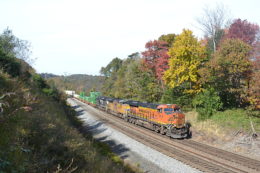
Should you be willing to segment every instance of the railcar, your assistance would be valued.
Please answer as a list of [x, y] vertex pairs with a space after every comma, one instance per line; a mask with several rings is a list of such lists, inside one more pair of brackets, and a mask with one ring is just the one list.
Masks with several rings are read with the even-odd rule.
[[99, 106], [97, 107], [103, 110], [107, 110], [108, 106], [107, 105], [109, 104], [109, 100], [111, 100], [113, 99], [108, 97], [102, 96], [100, 96], [96, 98], [96, 102], [97, 100], [96, 104]]
[[[128, 101], [117, 99], [113, 99], [109, 98], [111, 99], [107, 99], [108, 104], [106, 110], [111, 113], [115, 115], [119, 116], [123, 118], [127, 121], [131, 123], [145, 127], [155, 131], [159, 133], [164, 134], [173, 138], [187, 138], [191, 137], [190, 127], [190, 123], [185, 123], [185, 115], [181, 112], [180, 107], [175, 104], [162, 104], [144, 103], [136, 101]], [[97, 101], [98, 104], [101, 101]]]
[[159, 133], [164, 134], [173, 138], [189, 138], [191, 135], [190, 129], [190, 125], [189, 123], [185, 123], [185, 116], [181, 111], [179, 107], [175, 104], [154, 104], [148, 103], [134, 102], [130, 102], [130, 110], [127, 116], [128, 121], [145, 127], [155, 131]]
[[118, 116], [122, 118], [125, 118], [125, 116], [130, 109], [130, 107], [127, 103], [126, 105], [126, 101], [121, 99], [117, 99], [105, 97], [106, 98], [102, 97], [104, 98], [97, 98], [97, 104], [98, 108], [102, 109], [108, 112]]
[[191, 138], [190, 124], [185, 122], [185, 115], [181, 111], [180, 107], [175, 104], [161, 104], [147, 103], [129, 100], [125, 100], [112, 98], [103, 96], [99, 93], [90, 93], [91, 99], [90, 99], [81, 93], [80, 97], [79, 99], [92, 106], [96, 107], [119, 117], [123, 118], [124, 120], [134, 124], [148, 128], [157, 132], [168, 136], [172, 138]]

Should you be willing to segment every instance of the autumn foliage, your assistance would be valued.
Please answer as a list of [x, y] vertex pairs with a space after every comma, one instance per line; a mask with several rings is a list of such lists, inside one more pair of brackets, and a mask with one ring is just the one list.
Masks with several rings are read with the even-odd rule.
[[[208, 79], [207, 83], [211, 83], [211, 86], [215, 88], [219, 93], [222, 99], [222, 102], [227, 106], [243, 105], [246, 95], [246, 91], [248, 87], [248, 82], [250, 79], [252, 64], [248, 57], [249, 57], [251, 49], [249, 45], [242, 41], [238, 39], [226, 39], [221, 45], [221, 46], [216, 53], [213, 58], [209, 61], [209, 65], [207, 68], [210, 72], [211, 79]], [[214, 76], [214, 78], [211, 77]]]
[[259, 31], [259, 26], [256, 24], [249, 23], [247, 20], [236, 19], [231, 25], [226, 36], [226, 38], [240, 39], [241, 40], [250, 45], [254, 45], [252, 44], [255, 43], [256, 39], [256, 36]]
[[248, 95], [249, 93], [248, 100], [252, 106], [258, 109], [260, 109], [260, 77], [260, 56], [256, 56], [259, 54], [254, 54], [256, 55], [253, 60], [253, 67], [252, 71], [253, 71], [251, 78], [249, 90]]
[[145, 44], [146, 51], [142, 52], [143, 58], [144, 56], [144, 61], [145, 65], [153, 71], [157, 79], [161, 80], [162, 77], [165, 70], [168, 69], [168, 61], [169, 57], [168, 52], [168, 43], [164, 41], [163, 41], [153, 40], [155, 41], [150, 41]]
[[[241, 107], [245, 108], [251, 105], [255, 109], [260, 109], [260, 85], [259, 81], [260, 73], [260, 44], [258, 39], [259, 29], [259, 25], [250, 23], [247, 20], [235, 19], [229, 28], [218, 28], [214, 36], [206, 35], [202, 40], [198, 40], [193, 34], [192, 30], [184, 29], [179, 35], [173, 34], [162, 35], [157, 40], [149, 41], [145, 44], [145, 51], [140, 54], [140, 56], [133, 58], [132, 55], [121, 61], [117, 59], [112, 60], [107, 67], [103, 67], [101, 71], [108, 77], [105, 82], [104, 93], [110, 96], [143, 101], [165, 103], [174, 103], [189, 107], [198, 107], [203, 114], [207, 114], [206, 118], [214, 113], [215, 111]], [[214, 39], [215, 47], [214, 52], [212, 45], [212, 39]]]
[[178, 36], [177, 36], [172, 48], [169, 51], [170, 58], [169, 63], [169, 68], [164, 75], [164, 79], [166, 83], [170, 88], [174, 88], [183, 84], [186, 82], [190, 83], [189, 84], [189, 88], [186, 89], [187, 92], [198, 92], [200, 91], [200, 87], [196, 85], [199, 76], [198, 75], [198, 69], [201, 63], [205, 58], [205, 47], [201, 45], [201, 43], [193, 36], [192, 31], [188, 30], [183, 30], [183, 32]]

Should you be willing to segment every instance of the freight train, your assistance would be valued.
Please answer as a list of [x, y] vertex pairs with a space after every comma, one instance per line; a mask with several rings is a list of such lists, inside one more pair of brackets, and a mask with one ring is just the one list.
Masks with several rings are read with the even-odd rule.
[[180, 107], [175, 104], [162, 104], [146, 103], [137, 101], [118, 99], [103, 96], [98, 92], [90, 92], [90, 96], [85, 96], [83, 92], [78, 95], [74, 96], [81, 101], [93, 106], [97, 108], [112, 114], [124, 119], [125, 121], [144, 127], [173, 138], [190, 138], [192, 134], [190, 130], [191, 124], [185, 122], [185, 115], [181, 111]]

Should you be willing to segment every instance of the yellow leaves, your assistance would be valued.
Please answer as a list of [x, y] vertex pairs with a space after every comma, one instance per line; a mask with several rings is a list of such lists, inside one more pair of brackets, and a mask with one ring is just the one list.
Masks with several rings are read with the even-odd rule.
[[[188, 30], [183, 30], [183, 32], [178, 36], [176, 38], [172, 48], [169, 49], [169, 53], [170, 57], [169, 62], [169, 68], [164, 74], [163, 78], [165, 82], [169, 87], [174, 88], [178, 86], [179, 86], [185, 82], [190, 82], [196, 83], [198, 79], [198, 69], [201, 62], [204, 59], [205, 55], [205, 47], [201, 45], [201, 43], [193, 36], [192, 31]], [[194, 88], [192, 89], [192, 86], [190, 86], [190, 90], [195, 90], [196, 91], [200, 89]]]

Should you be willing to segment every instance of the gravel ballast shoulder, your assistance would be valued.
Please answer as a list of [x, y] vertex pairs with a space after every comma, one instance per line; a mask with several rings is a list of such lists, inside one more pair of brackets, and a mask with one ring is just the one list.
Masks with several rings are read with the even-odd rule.
[[87, 104], [82, 107], [78, 106], [77, 101], [72, 99], [68, 99], [68, 103], [76, 108], [76, 111], [79, 113], [78, 118], [82, 120], [87, 131], [91, 132], [94, 138], [100, 141], [107, 143], [117, 155], [118, 155], [127, 163], [136, 167], [139, 167], [142, 171], [152, 173], [164, 173], [168, 172], [181, 173], [196, 173], [201, 172], [184, 164], [159, 152], [135, 140], [112, 128], [93, 115], [87, 112], [83, 107], [89, 107]]

